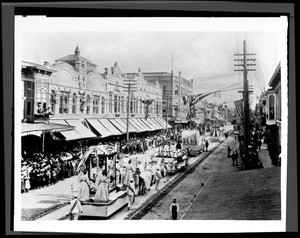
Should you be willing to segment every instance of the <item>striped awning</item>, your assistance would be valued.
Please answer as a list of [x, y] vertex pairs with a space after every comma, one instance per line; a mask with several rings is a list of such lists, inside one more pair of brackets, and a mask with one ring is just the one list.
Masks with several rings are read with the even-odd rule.
[[99, 122], [111, 132], [111, 135], [120, 135], [124, 133], [124, 132], [121, 131], [108, 120], [109, 119], [104, 118], [102, 119], [98, 119]]
[[102, 138], [104, 138], [112, 135], [110, 131], [104, 126], [96, 119], [86, 119], [87, 122], [100, 134]]

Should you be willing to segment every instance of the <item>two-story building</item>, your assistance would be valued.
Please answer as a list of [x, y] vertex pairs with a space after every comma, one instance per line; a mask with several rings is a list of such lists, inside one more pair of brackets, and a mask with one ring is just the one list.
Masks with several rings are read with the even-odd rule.
[[[156, 131], [171, 127], [162, 117], [162, 87], [158, 81], [148, 82], [140, 70], [136, 73], [122, 73], [116, 61], [111, 69], [105, 68], [104, 74], [97, 72], [97, 65], [81, 55], [78, 46], [74, 53], [57, 59], [53, 64], [46, 62], [42, 65], [22, 61], [22, 79], [24, 87], [23, 97], [24, 101], [22, 131], [22, 135], [33, 134], [42, 136], [51, 139], [55, 138], [59, 140], [88, 142], [105, 138], [125, 138], [127, 130], [127, 105], [129, 101], [128, 128], [128, 132], [132, 134], [137, 134]], [[128, 82], [133, 86], [128, 94]], [[46, 126], [43, 127], [37, 125], [37, 120]]]
[[270, 157], [274, 165], [278, 165], [278, 157], [280, 153], [281, 147], [281, 64], [279, 63], [268, 85], [270, 88], [266, 92], [266, 109], [265, 107], [266, 113], [266, 128], [268, 137], [268, 141]]

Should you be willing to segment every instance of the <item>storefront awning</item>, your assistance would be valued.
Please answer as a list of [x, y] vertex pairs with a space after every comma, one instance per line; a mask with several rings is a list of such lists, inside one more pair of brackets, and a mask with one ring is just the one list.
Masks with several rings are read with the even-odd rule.
[[120, 135], [124, 133], [125, 132], [123, 132], [118, 129], [107, 119], [103, 119], [105, 118], [101, 119], [98, 119], [99, 122], [107, 129], [111, 132], [111, 135]]
[[151, 131], [151, 129], [147, 126], [140, 120], [138, 118], [135, 118], [131, 120], [135, 122], [133, 123], [136, 123], [139, 127], [140, 128], [145, 132], [146, 131]]
[[132, 121], [139, 126], [139, 129], [140, 127], [142, 131], [151, 131], [151, 129], [142, 122], [136, 118], [132, 118]]
[[86, 119], [90, 124], [101, 136], [103, 138], [110, 136], [111, 136], [111, 132], [105, 127], [96, 119]]
[[156, 126], [155, 128], [150, 121], [143, 119], [145, 118], [140, 118], [141, 121], [151, 129], [151, 131], [152, 131], [156, 130]]
[[126, 133], [126, 125], [124, 125], [121, 121], [121, 124], [114, 119], [110, 118], [111, 119], [108, 119], [111, 124], [113, 124], [117, 129], [118, 127], [118, 130], [122, 132], [122, 134]]
[[165, 128], [163, 127], [153, 118], [148, 118], [148, 121], [149, 119], [152, 123], [157, 129], [157, 130], [161, 130]]
[[150, 123], [155, 130], [160, 130], [160, 128], [153, 122], [151, 118], [147, 118], [147, 120], [146, 121]]
[[[59, 132], [65, 139], [67, 141], [82, 139], [86, 138], [78, 132], [75, 128], [77, 127], [73, 126], [71, 127], [74, 129], [67, 131], [59, 131]], [[68, 126], [70, 125], [64, 120], [55, 120], [56, 123], [62, 124]]]
[[21, 123], [21, 130], [22, 136], [30, 135], [41, 136], [43, 132], [56, 132], [72, 130], [75, 128], [66, 124], [68, 125], [57, 123], [49, 122], [41, 122], [37, 123]]
[[146, 124], [147, 123], [142, 120], [145, 118], [136, 118], [136, 119], [143, 127], [147, 129], [146, 131], [153, 131], [153, 129], [150, 125]]
[[70, 130], [74, 129], [74, 127], [67, 125], [57, 123], [49, 122], [50, 123], [44, 122], [41, 122], [37, 123], [22, 123], [21, 126], [21, 132], [24, 133], [32, 132], [37, 131], [35, 132], [46, 131], [55, 131]]
[[137, 123], [136, 120], [135, 121], [132, 117], [130, 120], [130, 122], [139, 132], [143, 132], [144, 130], [145, 129], [141, 127], [140, 124]]
[[167, 127], [170, 128], [172, 128], [172, 126], [163, 119], [163, 118], [158, 117], [156, 118], [160, 123], [161, 121], [162, 127], [163, 125], [165, 129], [166, 125], [166, 123], [167, 123]]
[[[128, 123], [129, 127], [129, 132], [141, 132], [131, 123], [131, 119], [129, 119], [129, 125]], [[126, 126], [127, 128], [127, 119], [118, 119], [116, 120], [121, 120]]]
[[94, 133], [83, 125], [79, 119], [75, 120], [66, 120], [69, 125], [74, 126], [75, 126], [75, 130], [82, 136], [85, 138], [92, 138], [97, 137]]

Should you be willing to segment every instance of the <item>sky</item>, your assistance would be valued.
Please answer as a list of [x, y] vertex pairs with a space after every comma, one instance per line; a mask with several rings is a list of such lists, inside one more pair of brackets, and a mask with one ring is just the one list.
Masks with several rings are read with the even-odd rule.
[[[45, 60], [53, 63], [58, 58], [74, 53], [75, 47], [79, 47], [82, 56], [97, 64], [97, 71], [103, 73], [105, 67], [111, 68], [116, 61], [123, 73], [137, 72], [140, 67], [143, 72], [169, 72], [173, 69], [175, 76], [181, 71], [183, 77], [189, 80], [194, 79], [194, 94], [209, 92], [226, 89], [221, 95], [207, 97], [208, 102], [224, 103], [230, 107], [234, 107], [233, 101], [241, 99], [241, 95], [237, 92], [238, 86], [242, 86], [243, 78], [243, 73], [234, 71], [234, 59], [239, 58], [233, 54], [243, 53], [243, 41], [246, 40], [247, 52], [256, 54], [256, 71], [248, 73], [249, 84], [254, 86], [254, 92], [252, 96], [254, 107], [256, 98], [263, 90], [267, 90], [269, 81], [277, 65], [284, 55], [282, 49], [284, 45], [282, 38], [284, 33], [276, 28], [263, 30], [256, 27], [251, 31], [246, 28], [230, 28], [226, 25], [221, 32], [222, 24], [216, 23], [209, 29], [193, 27], [187, 30], [184, 22], [179, 25], [175, 22], [176, 29], [169, 27], [161, 28], [155, 25], [148, 29], [146, 23], [141, 30], [130, 22], [125, 29], [120, 22], [116, 21], [117, 25], [112, 21], [98, 22], [91, 20], [84, 21], [77, 19], [68, 21], [62, 20], [54, 22], [46, 18], [43, 22], [36, 19], [28, 19], [20, 18], [21, 26], [19, 41], [21, 60], [42, 64]], [[91, 23], [95, 23], [96, 27], [91, 28]], [[137, 26], [139, 21], [133, 21]], [[232, 22], [237, 25], [238, 21]], [[148, 24], [154, 22], [150, 20]]]

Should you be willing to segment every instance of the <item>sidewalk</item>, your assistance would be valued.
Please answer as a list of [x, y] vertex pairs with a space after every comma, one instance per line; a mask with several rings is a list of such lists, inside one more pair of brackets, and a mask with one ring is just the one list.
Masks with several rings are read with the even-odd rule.
[[273, 165], [271, 160], [269, 156], [269, 151], [267, 150], [267, 146], [266, 144], [262, 144], [261, 148], [262, 149], [258, 151], [259, 159], [262, 163], [264, 168], [270, 168], [275, 166]]
[[[78, 185], [77, 180], [77, 176], [74, 176], [58, 182], [56, 184], [35, 190], [31, 190], [27, 193], [21, 194], [22, 219], [27, 220], [58, 220], [64, 217], [68, 213], [70, 208], [69, 204], [71, 192], [71, 185], [73, 188], [73, 195], [77, 196]], [[142, 196], [137, 196], [133, 205], [132, 209], [138, 208], [145, 200], [156, 192], [154, 186], [152, 186], [150, 191], [147, 191], [146, 195]], [[125, 208], [117, 212], [117, 213], [110, 217], [110, 219], [124, 219], [131, 210], [127, 212]], [[141, 154], [131, 155], [128, 157], [137, 157], [139, 158], [147, 156], [147, 157], [156, 152], [158, 148], [150, 148], [145, 154]], [[188, 163], [191, 164], [195, 163], [198, 159], [202, 158], [207, 152], [203, 152], [197, 157], [193, 157], [189, 159]], [[210, 142], [209, 150], [213, 149], [213, 148], [219, 144], [219, 142], [214, 142]], [[177, 174], [166, 177], [169, 182], [176, 178]], [[159, 189], [163, 188], [168, 182], [164, 182], [164, 179], [160, 183]]]

